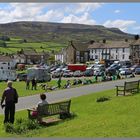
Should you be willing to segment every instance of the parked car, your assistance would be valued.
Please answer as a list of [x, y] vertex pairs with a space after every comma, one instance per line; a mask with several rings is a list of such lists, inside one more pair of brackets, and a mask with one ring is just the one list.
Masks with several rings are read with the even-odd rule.
[[17, 76], [17, 79], [19, 79], [19, 81], [26, 81], [27, 77], [27, 74], [23, 73], [19, 73]]
[[89, 65], [86, 69], [94, 69], [95, 64], [91, 64], [93, 65]]
[[72, 77], [73, 76], [73, 72], [72, 72], [69, 70], [65, 70], [63, 74], [63, 77]]
[[83, 76], [83, 73], [80, 71], [75, 71], [73, 74], [74, 77], [79, 77]]
[[135, 71], [136, 68], [140, 68], [140, 65], [137, 64], [130, 67], [130, 68], [132, 72], [136, 72]]
[[118, 70], [121, 71], [127, 68], [130, 68], [130, 66], [125, 65], [123, 66]]
[[132, 74], [132, 72], [129, 68], [125, 68], [121, 70], [120, 73], [122, 75], [128, 75]]
[[102, 76], [102, 73], [106, 71], [102, 70], [95, 70], [94, 73], [94, 75], [101, 76]]
[[135, 70], [135, 74], [140, 74], [140, 68], [136, 68]]
[[93, 76], [94, 74], [94, 70], [92, 69], [85, 69], [87, 70], [83, 73], [84, 75], [85, 76]]
[[115, 68], [111, 68], [106, 70], [106, 75], [110, 74], [108, 75], [114, 75], [118, 72], [117, 71]]
[[52, 73], [52, 78], [58, 78], [63, 75], [63, 73], [58, 71], [59, 72], [56, 71]]

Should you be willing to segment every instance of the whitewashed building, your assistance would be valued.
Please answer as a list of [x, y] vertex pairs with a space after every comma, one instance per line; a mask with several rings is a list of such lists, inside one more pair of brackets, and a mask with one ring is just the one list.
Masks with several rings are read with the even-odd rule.
[[15, 69], [16, 61], [15, 63], [14, 59], [8, 56], [6, 56], [0, 55], [0, 69]]
[[60, 62], [62, 62], [63, 64], [64, 60], [64, 55], [61, 53], [59, 53], [55, 55], [55, 61]]
[[58, 62], [62, 63], [66, 63], [66, 54], [67, 56], [66, 52], [66, 48], [62, 48], [62, 49], [59, 53], [55, 54], [55, 61]]
[[88, 46], [90, 58], [90, 60], [96, 60], [94, 59], [103, 60], [116, 60], [125, 61], [130, 60], [130, 49], [129, 47], [130, 41], [126, 40], [122, 41], [110, 41], [106, 42], [108, 41], [98, 42], [93, 42]]
[[140, 64], [140, 39], [138, 36], [138, 38], [131, 42], [130, 47], [130, 54], [131, 62], [134, 64]]
[[0, 55], [0, 80], [15, 80], [16, 78], [16, 72], [15, 67], [16, 63], [15, 63], [14, 59], [8, 56], [6, 56]]
[[18, 63], [21, 64], [19, 63], [23, 64], [21, 63], [25, 64], [26, 62], [25, 56], [21, 54], [15, 54], [17, 55], [13, 55], [13, 56], [15, 63]]

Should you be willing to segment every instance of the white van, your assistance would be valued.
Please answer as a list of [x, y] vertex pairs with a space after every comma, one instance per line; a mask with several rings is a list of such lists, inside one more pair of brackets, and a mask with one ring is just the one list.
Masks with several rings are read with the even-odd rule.
[[49, 80], [51, 80], [51, 76], [47, 71], [45, 68], [33, 67], [32, 68], [28, 68], [27, 71], [27, 79], [32, 80], [34, 77], [37, 81], [41, 82], [51, 81]]
[[0, 81], [11, 80], [11, 81], [15, 81], [17, 77], [16, 72], [16, 70], [4, 69], [0, 69]]

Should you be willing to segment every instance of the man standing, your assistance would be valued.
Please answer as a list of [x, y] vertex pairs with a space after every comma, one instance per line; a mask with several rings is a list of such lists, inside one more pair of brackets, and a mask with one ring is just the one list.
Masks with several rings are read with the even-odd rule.
[[33, 78], [32, 81], [32, 90], [35, 89], [36, 91], [37, 83], [37, 82], [35, 78]]
[[58, 86], [59, 89], [61, 86], [61, 76], [60, 76], [57, 82]]
[[30, 81], [27, 77], [26, 82], [26, 90], [29, 90], [30, 86]]
[[16, 89], [12, 87], [12, 81], [8, 81], [7, 83], [7, 87], [4, 91], [2, 96], [1, 105], [2, 109], [4, 105], [3, 104], [4, 100], [5, 102], [5, 112], [4, 110], [5, 114], [4, 123], [7, 123], [8, 122], [13, 124], [14, 123], [15, 109], [15, 103], [19, 102], [18, 101], [18, 95]]

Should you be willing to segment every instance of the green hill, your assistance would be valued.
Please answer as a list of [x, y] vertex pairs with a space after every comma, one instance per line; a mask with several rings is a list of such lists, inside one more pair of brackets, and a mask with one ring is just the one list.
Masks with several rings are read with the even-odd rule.
[[89, 41], [89, 40], [98, 39], [102, 39], [117, 40], [121, 39], [128, 38], [128, 39], [133, 37], [133, 35], [125, 33], [120, 30], [116, 28], [107, 28], [103, 26], [97, 25], [85, 25], [81, 24], [63, 23], [56, 23], [42, 22], [38, 22], [25, 21], [21, 22], [16, 22], [4, 24], [0, 24], [0, 32], [2, 35], [6, 35], [14, 38], [17, 37], [25, 39], [32, 42], [44, 42], [48, 41], [62, 43], [66, 43], [70, 40]]

